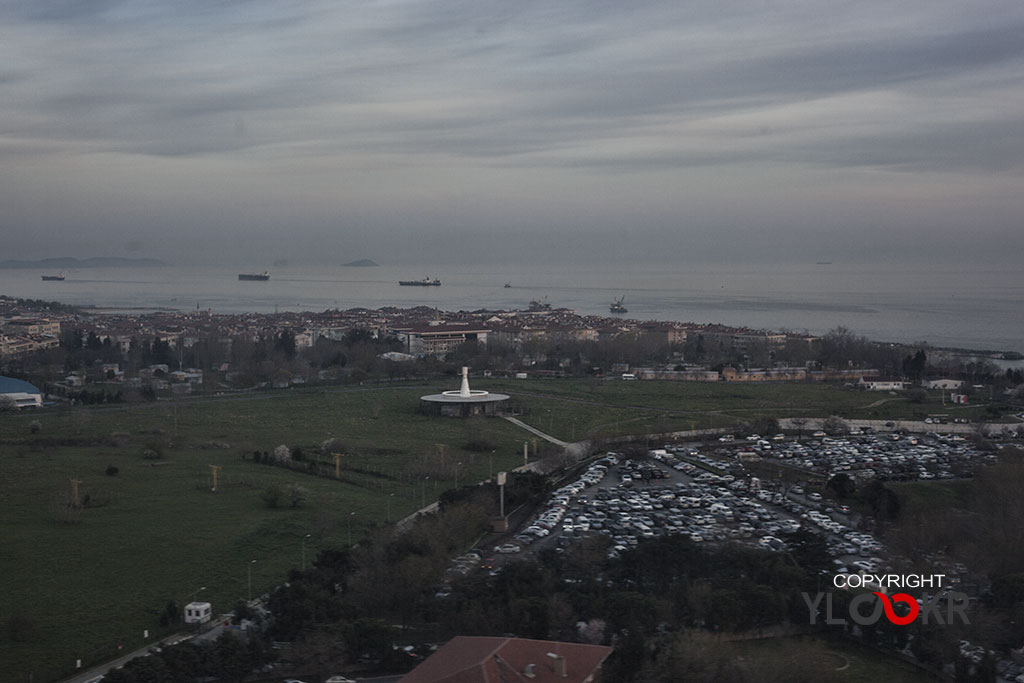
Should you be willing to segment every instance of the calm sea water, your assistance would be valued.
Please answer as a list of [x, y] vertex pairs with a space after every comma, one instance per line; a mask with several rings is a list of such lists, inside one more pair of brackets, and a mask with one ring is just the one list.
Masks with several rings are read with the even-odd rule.
[[[823, 333], [840, 324], [872, 339], [901, 342], [926, 341], [937, 346], [1024, 351], [1024, 271], [1008, 268], [862, 267], [814, 264], [799, 266], [643, 266], [599, 267], [567, 266], [562, 268], [449, 266], [406, 268], [283, 267], [272, 269], [268, 282], [240, 282], [235, 268], [82, 269], [68, 272], [64, 282], [43, 282], [37, 270], [0, 270], [0, 294], [120, 309], [211, 309], [216, 313], [292, 311], [336, 308], [426, 305], [444, 310], [506, 309], [525, 308], [532, 299], [545, 299], [553, 305], [575, 309], [578, 313], [608, 315], [610, 301], [624, 295], [628, 318], [699, 322]], [[442, 287], [400, 287], [397, 280], [440, 277]]]

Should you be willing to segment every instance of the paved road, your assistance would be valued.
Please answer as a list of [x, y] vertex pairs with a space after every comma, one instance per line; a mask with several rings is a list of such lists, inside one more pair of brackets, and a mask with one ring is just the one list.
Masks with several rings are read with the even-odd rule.
[[218, 622], [198, 635], [190, 631], [183, 631], [169, 636], [133, 651], [123, 654], [116, 659], [82, 672], [64, 680], [63, 683], [90, 683], [98, 680], [111, 670], [119, 668], [132, 659], [149, 655], [150, 649], [156, 645], [164, 644], [169, 645], [175, 644], [192, 639], [199, 641], [212, 640], [216, 639], [224, 630], [223, 624]]

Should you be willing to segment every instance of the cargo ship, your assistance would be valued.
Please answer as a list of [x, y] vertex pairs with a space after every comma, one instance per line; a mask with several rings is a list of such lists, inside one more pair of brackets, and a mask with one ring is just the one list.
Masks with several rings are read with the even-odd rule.
[[264, 271], [263, 273], [244, 273], [238, 274], [238, 279], [241, 281], [265, 281], [269, 280], [270, 276], [268, 272]]
[[64, 272], [59, 273], [61, 274], [55, 275], [42, 275], [41, 278], [44, 281], [64, 281], [66, 276]]
[[409, 280], [399, 281], [399, 286], [440, 286], [442, 282], [438, 279], [432, 279], [428, 277], [418, 280]]

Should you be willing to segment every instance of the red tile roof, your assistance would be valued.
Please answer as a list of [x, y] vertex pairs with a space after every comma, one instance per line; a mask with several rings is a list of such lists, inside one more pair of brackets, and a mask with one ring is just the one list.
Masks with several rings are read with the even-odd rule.
[[[499, 637], [480, 637], [458, 636], [450, 641], [412, 671], [402, 678], [399, 683], [584, 683], [597, 671], [612, 651], [611, 647], [561, 642]], [[558, 658], [564, 658], [565, 676], [560, 675]]]

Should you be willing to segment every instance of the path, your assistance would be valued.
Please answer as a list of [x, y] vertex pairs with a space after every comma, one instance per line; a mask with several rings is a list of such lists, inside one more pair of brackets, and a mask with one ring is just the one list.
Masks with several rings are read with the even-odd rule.
[[536, 428], [529, 425], [516, 418], [508, 416], [503, 418], [515, 425], [520, 427], [551, 443], [563, 448], [568, 448], [570, 444], [545, 433]]

